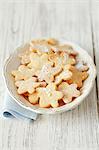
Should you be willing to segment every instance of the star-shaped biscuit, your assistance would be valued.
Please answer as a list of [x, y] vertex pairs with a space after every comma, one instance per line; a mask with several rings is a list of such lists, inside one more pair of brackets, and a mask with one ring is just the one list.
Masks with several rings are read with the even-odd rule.
[[37, 88], [37, 92], [39, 93], [39, 99], [40, 97], [39, 103], [40, 107], [46, 108], [51, 106], [54, 107], [58, 107], [59, 105], [58, 101], [63, 97], [63, 96], [62, 92], [58, 91], [56, 91], [56, 85], [53, 83], [49, 83], [51, 84], [48, 84], [46, 88]]
[[67, 84], [69, 83], [63, 82], [59, 85], [58, 90], [62, 92], [63, 92], [64, 97], [63, 95], [63, 101], [66, 103], [68, 103], [72, 101], [72, 99], [78, 97], [80, 95], [80, 91], [78, 90], [77, 89], [77, 85], [75, 84], [69, 84], [71, 85]]
[[80, 88], [81, 88], [84, 80], [88, 77], [88, 74], [85, 70], [84, 72], [80, 71], [75, 67], [74, 66], [70, 66], [70, 69], [69, 69], [72, 73], [71, 79], [67, 82], [70, 83], [68, 84], [73, 83], [77, 84], [77, 87]]

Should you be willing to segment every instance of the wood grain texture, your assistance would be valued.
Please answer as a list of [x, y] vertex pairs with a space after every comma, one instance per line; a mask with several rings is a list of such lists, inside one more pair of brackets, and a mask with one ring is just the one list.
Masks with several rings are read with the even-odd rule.
[[[66, 39], [77, 43], [88, 51], [88, 52], [93, 58], [95, 53], [96, 58], [97, 69], [99, 69], [99, 62], [98, 55], [99, 57], [98, 49], [99, 45], [98, 39], [99, 33], [97, 32], [99, 24], [98, 14], [99, 6], [94, 2], [78, 0], [73, 1], [71, 0], [61, 1], [45, 2], [40, 0], [38, 1], [33, 1], [27, 3], [23, 1], [19, 1], [15, 3], [11, 2], [7, 3], [0, 3], [0, 65], [0, 69], [1, 69], [5, 59], [16, 47], [25, 42], [35, 37], [37, 38], [46, 36], [49, 37], [65, 38]], [[95, 150], [98, 149], [99, 143], [99, 129], [98, 114], [97, 105], [96, 84], [91, 93], [81, 105], [75, 109], [75, 110], [60, 114], [51, 116], [52, 115], [43, 115], [38, 117], [37, 121], [30, 123], [17, 120], [0, 120], [0, 149], [3, 150], [47, 150], [58, 150], [87, 149], [91, 149]], [[0, 75], [0, 106], [2, 106], [2, 102], [4, 97], [5, 88], [4, 83]], [[93, 39], [95, 46], [95, 52], [93, 49]], [[99, 84], [99, 73], [98, 75], [97, 82]], [[92, 35], [92, 31], [94, 35], [94, 40]]]
[[96, 78], [97, 86], [97, 97], [99, 101], [99, 19], [98, 15], [99, 13], [99, 8], [98, 10], [99, 6], [99, 2], [97, 1], [92, 1], [91, 4], [91, 10], [92, 8], [91, 14], [92, 28], [93, 41], [94, 53], [95, 57], [95, 61], [97, 69], [97, 80]]

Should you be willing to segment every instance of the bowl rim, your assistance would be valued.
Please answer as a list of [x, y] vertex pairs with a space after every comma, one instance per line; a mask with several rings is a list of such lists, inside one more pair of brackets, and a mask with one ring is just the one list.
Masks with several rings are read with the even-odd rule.
[[[35, 112], [39, 114], [52, 114], [61, 113], [66, 111], [71, 110], [80, 104], [88, 95], [92, 89], [93, 87], [96, 75], [96, 68], [92, 58], [91, 57], [88, 53], [87, 51], [86, 51], [77, 44], [73, 42], [68, 41], [64, 39], [59, 39], [59, 41], [62, 41], [66, 43], [64, 44], [68, 44], [72, 46], [76, 47], [80, 49], [87, 55], [91, 62], [93, 69], [93, 78], [91, 79], [90, 86], [87, 91], [75, 99], [75, 101], [71, 101], [73, 102], [67, 104], [60, 107], [48, 109], [49, 108], [36, 108], [34, 109], [33, 107], [27, 106], [19, 100], [19, 102], [17, 99], [15, 95], [13, 95], [13, 94], [9, 88], [8, 82], [6, 76], [6, 70], [7, 64], [8, 64], [10, 60], [13, 56], [15, 52], [15, 50], [13, 51], [5, 62], [3, 68], [3, 75], [7, 90], [9, 94], [15, 101], [16, 102], [22, 107], [33, 112]], [[26, 43], [20, 46], [21, 47], [16, 48], [16, 50], [22, 47], [27, 44], [29, 43]]]

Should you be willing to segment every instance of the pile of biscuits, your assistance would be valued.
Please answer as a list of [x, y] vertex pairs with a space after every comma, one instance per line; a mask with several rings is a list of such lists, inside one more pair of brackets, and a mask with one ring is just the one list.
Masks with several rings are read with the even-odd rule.
[[20, 54], [20, 65], [17, 70], [14, 70], [10, 73], [13, 75], [17, 89], [18, 94], [19, 94], [25, 97], [28, 101], [34, 105], [38, 103], [39, 107], [45, 108], [54, 107], [52, 108], [58, 107], [71, 102], [81, 94], [80, 90], [83, 85], [84, 80], [88, 77], [88, 72], [87, 74], [88, 66], [84, 64], [82, 63], [84, 62], [79, 62], [77, 61], [77, 57], [78, 53], [72, 48], [72, 46], [65, 44], [64, 45], [59, 43], [56, 39], [43, 39], [39, 40], [34, 40], [30, 42], [30, 47], [24, 53]]

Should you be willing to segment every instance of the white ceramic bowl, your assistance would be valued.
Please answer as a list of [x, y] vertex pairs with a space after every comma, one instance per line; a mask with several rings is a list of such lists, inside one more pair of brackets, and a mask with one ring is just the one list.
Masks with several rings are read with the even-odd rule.
[[63, 44], [63, 43], [71, 45], [74, 49], [74, 50], [78, 52], [79, 56], [78, 58], [81, 60], [82, 60], [88, 65], [89, 69], [88, 71], [89, 75], [87, 79], [84, 82], [82, 89], [82, 94], [80, 96], [70, 103], [66, 105], [56, 108], [41, 108], [38, 106], [30, 104], [25, 98], [17, 94], [17, 92], [16, 88], [14, 84], [14, 80], [11, 74], [11, 71], [17, 69], [20, 63], [20, 59], [19, 59], [18, 55], [24, 51], [29, 47], [29, 44], [26, 44], [22, 46], [13, 52], [10, 56], [6, 61], [5, 65], [4, 66], [4, 76], [7, 88], [10, 94], [13, 99], [14, 100], [20, 105], [26, 109], [27, 109], [40, 114], [51, 114], [60, 113], [66, 111], [71, 110], [77, 106], [84, 100], [91, 90], [93, 86], [95, 79], [96, 75], [96, 71], [94, 63], [92, 59], [87, 52], [77, 45], [71, 42], [66, 41], [64, 40], [60, 40], [61, 43]]

